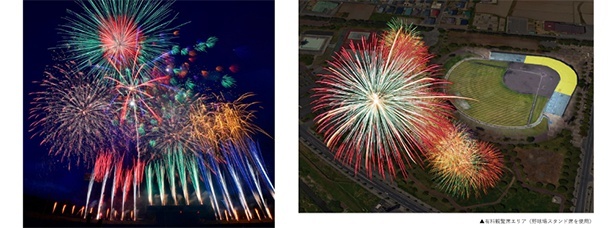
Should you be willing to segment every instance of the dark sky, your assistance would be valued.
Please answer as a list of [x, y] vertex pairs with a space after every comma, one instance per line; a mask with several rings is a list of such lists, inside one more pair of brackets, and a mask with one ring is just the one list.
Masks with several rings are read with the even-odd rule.
[[[173, 25], [189, 21], [190, 23], [181, 27], [180, 37], [174, 41], [183, 46], [195, 44], [199, 40], [205, 40], [211, 36], [216, 36], [219, 40], [215, 47], [201, 54], [211, 66], [237, 64], [241, 70], [233, 75], [238, 82], [233, 91], [237, 94], [251, 91], [257, 95], [249, 101], [260, 101], [259, 105], [255, 105], [253, 109], [257, 110], [255, 123], [275, 138], [274, 125], [274, 1], [231, 1], [227, 2], [209, 1], [176, 1], [172, 7], [173, 11], [179, 14]], [[24, 1], [24, 100], [24, 150], [23, 154], [24, 194], [33, 195], [54, 200], [69, 200], [75, 203], [84, 203], [88, 184], [83, 175], [91, 170], [72, 165], [69, 172], [66, 162], [60, 162], [58, 157], [48, 156], [48, 148], [39, 146], [40, 138], [31, 138], [28, 115], [32, 98], [29, 93], [35, 91], [39, 91], [41, 87], [31, 82], [41, 80], [46, 66], [53, 65], [52, 52], [48, 49], [58, 45], [60, 37], [57, 32], [58, 25], [67, 23], [62, 17], [68, 16], [66, 9], [81, 12], [80, 8], [75, 2], [69, 1], [50, 2], [46, 1]], [[261, 134], [254, 137], [260, 144], [270, 178], [274, 181], [274, 141]]]

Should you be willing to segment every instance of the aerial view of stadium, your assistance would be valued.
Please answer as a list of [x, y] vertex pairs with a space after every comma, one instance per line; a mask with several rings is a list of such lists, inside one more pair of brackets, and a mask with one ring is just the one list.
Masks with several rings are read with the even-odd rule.
[[320, 1], [299, 1], [299, 212], [546, 212], [593, 212], [593, 1], [400, 1], [378, 2]]

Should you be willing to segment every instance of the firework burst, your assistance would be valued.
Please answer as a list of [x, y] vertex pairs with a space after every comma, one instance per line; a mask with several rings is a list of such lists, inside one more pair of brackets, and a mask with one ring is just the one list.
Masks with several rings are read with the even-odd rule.
[[41, 144], [46, 144], [50, 146], [50, 154], [59, 155], [69, 160], [76, 159], [78, 164], [82, 161], [88, 163], [92, 162], [98, 152], [113, 145], [113, 135], [121, 135], [120, 127], [114, 126], [115, 119], [112, 114], [111, 99], [111, 91], [101, 79], [87, 75], [77, 70], [73, 61], [63, 65], [57, 65], [51, 70], [45, 72], [45, 78], [40, 84], [43, 88], [43, 92], [35, 92], [31, 94], [35, 97], [32, 103], [33, 107], [30, 111], [30, 118], [35, 119], [31, 126], [31, 131], [36, 131], [35, 135], [43, 137]]
[[428, 143], [423, 141], [431, 134], [443, 134], [439, 126], [448, 122], [445, 116], [449, 115], [450, 107], [445, 105], [442, 100], [454, 97], [438, 92], [438, 88], [447, 82], [429, 77], [437, 71], [436, 66], [428, 65], [429, 56], [426, 49], [417, 37], [404, 27], [392, 27], [381, 40], [374, 36], [370, 42], [364, 40], [358, 44], [351, 43], [350, 49], [343, 49], [335, 55], [327, 70], [331, 73], [322, 75], [315, 90], [314, 112], [320, 113], [315, 119], [319, 132], [323, 133], [327, 146], [335, 151], [336, 158], [348, 163], [354, 163], [356, 173], [363, 166], [370, 177], [374, 167], [384, 177], [385, 170], [395, 176], [397, 166], [404, 176], [408, 176], [404, 168], [412, 162], [417, 163], [421, 161], [422, 145]]
[[150, 61], [157, 59], [157, 56], [169, 49], [172, 45], [173, 30], [177, 29], [180, 25], [176, 26], [170, 26], [176, 17], [169, 8], [174, 1], [119, 0], [86, 0], [77, 2], [83, 10], [83, 14], [68, 10], [70, 17], [65, 18], [69, 23], [60, 26], [59, 31], [64, 38], [60, 43], [60, 47], [70, 47], [71, 60], [78, 62], [79, 69], [92, 65], [99, 66], [93, 70], [103, 70], [110, 69], [112, 64], [121, 69], [134, 60], [139, 60], [141, 64], [154, 64]]
[[216, 97], [217, 102], [203, 102], [193, 106], [189, 116], [192, 127], [192, 137], [195, 142], [199, 142], [201, 150], [208, 154], [214, 155], [215, 158], [220, 158], [221, 149], [226, 143], [230, 143], [237, 147], [243, 148], [238, 151], [248, 151], [245, 139], [250, 139], [255, 132], [260, 132], [270, 137], [266, 132], [259, 127], [253, 124], [252, 121], [255, 117], [255, 112], [247, 109], [258, 102], [244, 103], [242, 102], [255, 94], [248, 93], [241, 96], [232, 102], [228, 102], [221, 96]]
[[501, 177], [503, 165], [501, 155], [491, 144], [470, 138], [465, 130], [459, 126], [448, 128], [451, 132], [439, 140], [428, 154], [427, 159], [430, 165], [431, 171], [435, 176], [436, 186], [443, 191], [454, 196], [469, 197], [473, 195], [479, 196], [481, 192], [486, 193], [487, 189], [495, 186]]
[[111, 73], [106, 73], [104, 78], [116, 84], [115, 89], [117, 96], [116, 104], [119, 104], [120, 122], [122, 123], [129, 117], [132, 110], [135, 124], [139, 122], [138, 118], [139, 114], [144, 113], [150, 116], [160, 122], [162, 119], [151, 105], [152, 103], [157, 104], [156, 99], [152, 91], [155, 90], [159, 82], [164, 80], [167, 78], [161, 77], [154, 78], [147, 69], [144, 69], [145, 65], [134, 62], [133, 63], [130, 68], [121, 69], [117, 68]]
[[154, 122], [150, 130], [145, 134], [143, 142], [149, 144], [144, 147], [149, 152], [151, 159], [155, 159], [163, 154], [170, 153], [191, 153], [195, 151], [194, 146], [194, 142], [191, 141], [191, 128], [188, 114], [191, 102], [187, 101], [184, 103], [180, 103], [176, 102], [167, 104], [172, 106], [162, 108], [162, 122]]

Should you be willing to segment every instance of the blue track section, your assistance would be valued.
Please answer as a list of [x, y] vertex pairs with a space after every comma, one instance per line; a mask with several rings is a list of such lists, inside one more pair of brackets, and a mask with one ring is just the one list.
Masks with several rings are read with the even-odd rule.
[[554, 92], [548, 102], [545, 109], [545, 113], [548, 113], [553, 114], [559, 116], [563, 116], [564, 112], [565, 111], [570, 99], [570, 96], [558, 92]]
[[519, 62], [524, 63], [526, 55], [516, 54], [504, 53], [496, 52], [490, 52], [490, 60], [504, 61], [511, 62]]

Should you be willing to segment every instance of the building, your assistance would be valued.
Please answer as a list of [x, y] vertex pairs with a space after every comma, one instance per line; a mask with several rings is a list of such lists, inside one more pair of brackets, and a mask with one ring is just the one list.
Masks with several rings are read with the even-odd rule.
[[323, 1], [319, 1], [313, 6], [312, 10], [313, 12], [324, 13], [328, 14], [338, 6], [338, 3], [332, 2]]
[[363, 31], [358, 31], [354, 30], [356, 31], [349, 31], [346, 36], [346, 38], [342, 47], [346, 49], [350, 49], [350, 44], [353, 43], [355, 44], [355, 48], [357, 48], [356, 44], [360, 43], [363, 39], [364, 41], [369, 42], [373, 39], [376, 34], [375, 32]]
[[300, 38], [299, 49], [300, 53], [304, 54], [321, 55], [323, 54], [332, 37], [333, 36], [327, 35], [305, 34]]
[[550, 31], [561, 34], [566, 34], [573, 35], [584, 34], [585, 32], [585, 28], [586, 27], [577, 25], [560, 22], [546, 21], [544, 23], [544, 30], [546, 31]]

